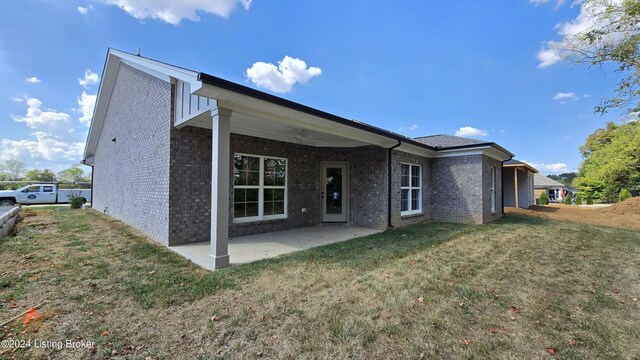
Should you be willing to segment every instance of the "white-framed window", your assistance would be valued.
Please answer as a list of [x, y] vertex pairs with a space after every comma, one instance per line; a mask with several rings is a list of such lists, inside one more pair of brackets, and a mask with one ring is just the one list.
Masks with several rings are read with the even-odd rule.
[[243, 222], [287, 218], [287, 159], [274, 157], [243, 154], [234, 154], [234, 165], [233, 210], [234, 222]]
[[491, 167], [491, 186], [490, 191], [491, 211], [492, 213], [496, 212], [496, 169], [495, 167]]
[[422, 187], [421, 189], [422, 181], [422, 177], [421, 166], [419, 165], [405, 163], [401, 163], [401, 215], [407, 215], [421, 213], [422, 211]]

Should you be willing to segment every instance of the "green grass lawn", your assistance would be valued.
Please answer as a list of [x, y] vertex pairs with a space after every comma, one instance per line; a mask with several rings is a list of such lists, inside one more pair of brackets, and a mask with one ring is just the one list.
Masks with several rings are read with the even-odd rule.
[[554, 221], [512, 214], [497, 224], [478, 226], [436, 223], [417, 225], [214, 272], [205, 271], [140, 235], [134, 230], [95, 211], [50, 208], [24, 209], [17, 235], [0, 240], [0, 321], [47, 299], [39, 320], [26, 326], [17, 321], [0, 330], [1, 339], [84, 339], [96, 342], [94, 350], [0, 350], [0, 358], [30, 358], [50, 355], [59, 358], [260, 358], [550, 358], [639, 358], [640, 350], [640, 231]]

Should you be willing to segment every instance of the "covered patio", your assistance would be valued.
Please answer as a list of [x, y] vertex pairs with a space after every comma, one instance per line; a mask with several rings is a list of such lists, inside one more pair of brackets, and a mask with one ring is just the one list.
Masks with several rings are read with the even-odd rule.
[[[382, 230], [353, 226], [346, 226], [342, 224], [327, 224], [325, 225], [315, 226], [243, 236], [229, 239], [228, 248], [231, 265], [237, 265], [275, 257], [289, 253], [348, 240], [377, 233]], [[211, 258], [211, 242], [199, 242], [195, 243], [168, 247], [173, 251], [206, 269], [212, 269]]]
[[[391, 170], [389, 156], [391, 147], [422, 156], [433, 156], [433, 151], [425, 145], [400, 143], [395, 134], [335, 116], [200, 73], [196, 82], [176, 80], [175, 117], [176, 138], [182, 138], [180, 161], [171, 162], [182, 183], [173, 193], [192, 208], [170, 214], [177, 224], [170, 227], [169, 247], [203, 267], [217, 269], [233, 264], [240, 264], [374, 233], [387, 227], [390, 221], [387, 173]], [[203, 189], [194, 194], [193, 188]]]

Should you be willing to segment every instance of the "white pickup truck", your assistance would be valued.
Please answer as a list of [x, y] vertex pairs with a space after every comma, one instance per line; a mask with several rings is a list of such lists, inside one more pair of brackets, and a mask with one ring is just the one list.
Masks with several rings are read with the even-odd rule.
[[91, 189], [62, 189], [58, 190], [56, 184], [33, 184], [14, 190], [0, 190], [0, 206], [12, 206], [16, 204], [30, 205], [31, 204], [61, 204], [69, 202], [69, 198], [76, 197], [80, 197], [87, 201], [91, 201]]

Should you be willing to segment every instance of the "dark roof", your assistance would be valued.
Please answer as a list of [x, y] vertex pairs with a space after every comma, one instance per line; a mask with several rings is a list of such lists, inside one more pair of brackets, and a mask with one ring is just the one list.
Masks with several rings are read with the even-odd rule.
[[535, 173], [538, 173], [539, 171], [530, 165], [524, 162], [518, 160], [512, 159], [510, 160], [504, 161], [503, 166], [521, 167], [519, 166], [525, 167]]
[[435, 148], [452, 148], [472, 146], [485, 145], [492, 145], [492, 143], [490, 142], [483, 141], [456, 136], [441, 134], [437, 135], [426, 136], [414, 138], [414, 140], [426, 145], [431, 146]]
[[412, 139], [381, 128], [370, 125], [363, 122], [348, 119], [332, 114], [289, 100], [276, 96], [224, 79], [205, 73], [199, 73], [198, 79], [204, 83], [218, 87], [268, 102], [295, 110], [311, 115], [316, 116], [338, 123], [356, 128], [407, 143], [412, 144], [426, 148], [430, 150], [438, 150], [433, 147], [423, 143], [418, 142]]
[[506, 162], [505, 160], [504, 165], [529, 165], [525, 163], [524, 162], [513, 159], [507, 161]]
[[538, 188], [557, 187], [565, 187], [565, 185], [546, 176], [537, 173], [535, 174], [534, 175], [534, 187]]
[[[431, 137], [425, 137], [413, 139], [359, 121], [351, 120], [332, 114], [295, 102], [276, 96], [202, 72], [198, 74], [198, 80], [204, 83], [248, 96], [315, 116], [321, 117], [331, 121], [363, 130], [394, 139], [399, 142], [403, 142], [436, 151], [440, 150], [472, 148], [480, 146], [490, 146], [510, 156], [514, 155], [504, 148], [497, 144], [492, 142], [484, 142], [476, 140], [446, 135], [438, 135]], [[461, 139], [456, 145], [434, 146], [420, 139], [437, 137], [441, 136]]]

